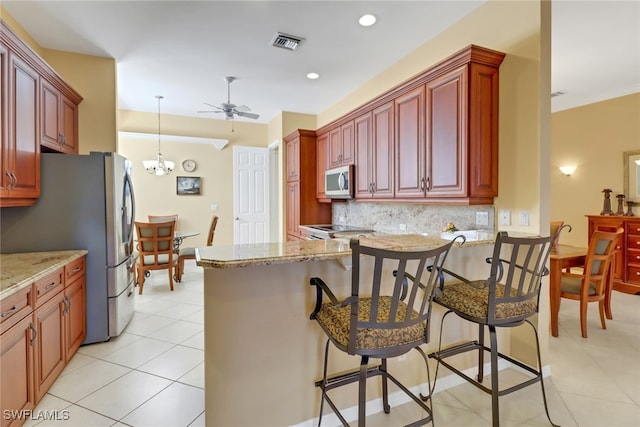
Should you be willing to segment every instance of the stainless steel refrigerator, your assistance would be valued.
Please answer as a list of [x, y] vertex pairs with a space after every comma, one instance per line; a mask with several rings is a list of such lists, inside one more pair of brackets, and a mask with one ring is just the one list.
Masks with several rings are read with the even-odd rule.
[[132, 182], [130, 176], [131, 161], [116, 153], [93, 152], [88, 155], [72, 155], [48, 153], [41, 153], [41, 196], [34, 207], [0, 208], [0, 252], [5, 253], [81, 249], [88, 250], [86, 266], [86, 298], [87, 334], [84, 344], [105, 341], [120, 334], [133, 315], [134, 307], [133, 259], [132, 255], [135, 206]]

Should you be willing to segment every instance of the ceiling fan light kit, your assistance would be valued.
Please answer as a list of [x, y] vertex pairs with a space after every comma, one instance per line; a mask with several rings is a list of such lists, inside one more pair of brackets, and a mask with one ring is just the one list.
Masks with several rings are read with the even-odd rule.
[[233, 120], [237, 116], [253, 119], [258, 119], [260, 116], [256, 113], [252, 113], [250, 108], [245, 105], [237, 105], [230, 102], [230, 85], [237, 77], [228, 76], [223, 79], [227, 82], [228, 94], [227, 102], [223, 102], [218, 106], [204, 102], [204, 104], [217, 109], [210, 111], [199, 111], [199, 113], [223, 113], [226, 120]]

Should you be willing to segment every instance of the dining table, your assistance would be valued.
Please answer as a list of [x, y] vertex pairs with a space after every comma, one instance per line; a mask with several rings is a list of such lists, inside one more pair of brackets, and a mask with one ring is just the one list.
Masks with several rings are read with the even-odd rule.
[[190, 237], [196, 236], [200, 234], [198, 231], [190, 231], [176, 230], [174, 233], [174, 250], [177, 254], [183, 241], [183, 239]]
[[578, 267], [584, 265], [587, 253], [587, 248], [559, 244], [553, 247], [550, 256], [550, 285], [549, 289], [550, 293], [551, 329], [551, 333], [553, 337], [558, 337], [558, 317], [561, 298], [561, 279], [563, 270], [573, 267]]

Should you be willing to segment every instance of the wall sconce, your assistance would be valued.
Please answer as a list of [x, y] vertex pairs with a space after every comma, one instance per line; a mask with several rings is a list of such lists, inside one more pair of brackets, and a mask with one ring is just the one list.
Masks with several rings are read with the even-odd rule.
[[577, 168], [577, 166], [573, 165], [571, 166], [560, 166], [559, 168], [563, 175], [568, 176], [572, 175], [575, 171]]

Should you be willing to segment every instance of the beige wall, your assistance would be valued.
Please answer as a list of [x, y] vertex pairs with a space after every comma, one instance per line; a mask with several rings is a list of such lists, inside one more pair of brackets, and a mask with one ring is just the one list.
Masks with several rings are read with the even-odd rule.
[[[574, 228], [572, 232], [564, 234], [561, 239], [562, 243], [580, 246], [586, 246], [588, 242], [586, 214], [595, 215], [600, 213], [603, 207], [603, 197], [602, 190], [606, 188], [612, 189], [612, 207], [615, 212], [618, 206], [614, 195], [623, 193], [623, 151], [640, 150], [640, 93], [638, 93], [559, 112], [553, 114], [551, 121], [552, 149], [550, 177], [552, 185], [551, 194], [551, 217], [556, 220], [563, 220]], [[564, 176], [557, 167], [570, 164], [576, 165], [578, 169], [570, 176]], [[640, 215], [640, 207], [636, 206], [634, 211], [636, 216]]]
[[[265, 147], [271, 142], [267, 140], [267, 125], [200, 118], [162, 114], [161, 129], [162, 134], [161, 149], [164, 159], [174, 161], [177, 167], [170, 176], [148, 175], [142, 165], [143, 160], [155, 159], [158, 147], [158, 114], [121, 110], [119, 114], [119, 131], [154, 135], [143, 138], [120, 137], [118, 151], [133, 162], [132, 176], [137, 206], [136, 217], [137, 221], [146, 221], [147, 214], [179, 214], [179, 229], [200, 231], [200, 235], [185, 241], [185, 245], [204, 247], [211, 215], [215, 214], [220, 217], [216, 231], [215, 243], [220, 244], [231, 244], [233, 240], [233, 146], [250, 146]], [[202, 178], [201, 195], [176, 195], [176, 176], [198, 176]], [[179, 136], [222, 139], [228, 139], [229, 143], [221, 152], [210, 144], [187, 142]], [[180, 164], [187, 158], [197, 161], [198, 167], [193, 173], [185, 173]], [[214, 212], [210, 210], [211, 204], [218, 204], [218, 210]], [[165, 104], [171, 99], [164, 99]]]

